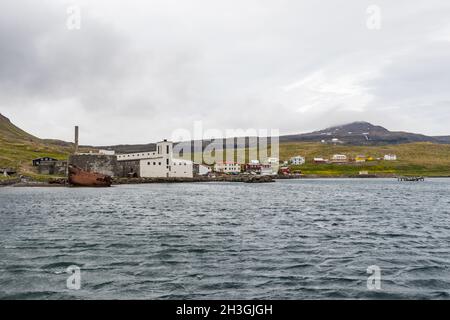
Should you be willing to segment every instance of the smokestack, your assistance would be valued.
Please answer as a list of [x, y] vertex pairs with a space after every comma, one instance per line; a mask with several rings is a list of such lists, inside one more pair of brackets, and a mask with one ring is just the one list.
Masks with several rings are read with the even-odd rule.
[[78, 149], [79, 137], [79, 127], [77, 126], [75, 126], [75, 150], [74, 152], [75, 154], [78, 153]]

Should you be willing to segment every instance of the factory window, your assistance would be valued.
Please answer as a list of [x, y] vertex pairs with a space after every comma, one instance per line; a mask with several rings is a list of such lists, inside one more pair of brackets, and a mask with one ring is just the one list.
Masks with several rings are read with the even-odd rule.
[[148, 165], [151, 165], [150, 161], [149, 163], [148, 161]]
[[166, 148], [166, 153], [169, 154], [169, 145], [167, 145]]
[[156, 162], [153, 162], [153, 165], [156, 165]]
[[161, 165], [161, 162], [159, 162], [159, 165]]
[[166, 164], [169, 165], [169, 159], [166, 159]]

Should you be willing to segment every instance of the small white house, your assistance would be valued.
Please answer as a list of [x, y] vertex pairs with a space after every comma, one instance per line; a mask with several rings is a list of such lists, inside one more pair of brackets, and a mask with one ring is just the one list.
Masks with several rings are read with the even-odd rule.
[[346, 155], [339, 154], [335, 154], [335, 156], [334, 154], [331, 160], [334, 163], [343, 163], [347, 162], [348, 159]]
[[115, 155], [115, 151], [113, 150], [108, 150], [100, 149], [99, 152], [100, 155]]
[[388, 154], [384, 156], [384, 160], [387, 161], [395, 161], [397, 160], [397, 156], [394, 154]]
[[216, 172], [223, 173], [236, 174], [241, 172], [241, 166], [239, 163], [231, 162], [219, 162], [214, 165], [214, 171]]
[[290, 163], [294, 165], [301, 165], [305, 164], [306, 161], [304, 157], [300, 156], [296, 156], [291, 158], [290, 159]]

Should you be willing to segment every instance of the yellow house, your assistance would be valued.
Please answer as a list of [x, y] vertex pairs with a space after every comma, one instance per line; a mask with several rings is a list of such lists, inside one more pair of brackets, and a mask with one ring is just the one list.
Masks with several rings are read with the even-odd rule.
[[355, 158], [355, 162], [364, 162], [366, 161], [366, 157], [361, 155], [360, 155]]

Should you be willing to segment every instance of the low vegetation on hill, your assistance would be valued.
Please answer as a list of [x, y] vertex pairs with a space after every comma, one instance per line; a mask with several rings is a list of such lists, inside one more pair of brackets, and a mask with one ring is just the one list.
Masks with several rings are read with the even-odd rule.
[[[450, 145], [427, 143], [412, 143], [395, 145], [375, 146], [364, 146], [332, 145], [316, 143], [286, 143], [280, 145], [280, 158], [286, 160], [293, 156], [300, 155], [306, 157], [306, 165], [292, 167], [295, 170], [300, 170], [306, 174], [329, 176], [350, 175], [358, 175], [360, 171], [367, 171], [371, 174], [388, 175], [413, 175], [436, 176], [450, 176]], [[345, 154], [350, 158], [354, 158], [359, 155], [364, 155], [368, 157], [381, 158], [387, 154], [396, 154], [399, 160], [395, 161], [368, 161], [363, 163], [339, 164], [315, 164], [313, 161], [314, 157], [331, 158], [333, 154]]]
[[16, 126], [7, 118], [0, 114], [0, 168], [11, 168], [17, 170], [18, 173], [38, 179], [45, 179], [46, 177], [39, 176], [32, 166], [32, 160], [40, 157], [47, 156], [62, 160], [66, 160], [71, 152], [73, 152], [73, 144], [56, 140], [43, 140], [29, 134]]

